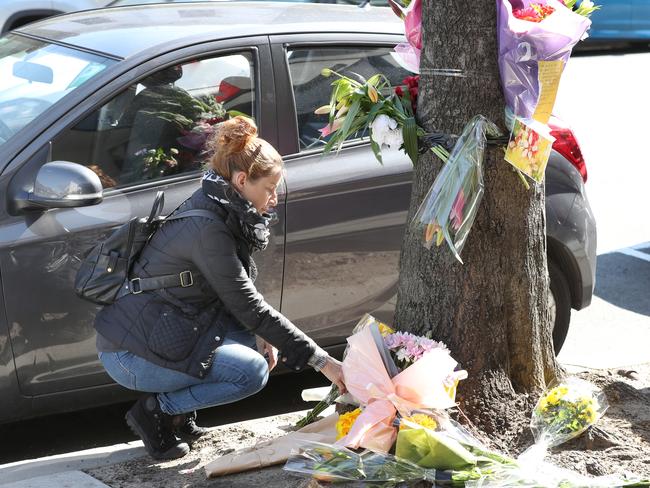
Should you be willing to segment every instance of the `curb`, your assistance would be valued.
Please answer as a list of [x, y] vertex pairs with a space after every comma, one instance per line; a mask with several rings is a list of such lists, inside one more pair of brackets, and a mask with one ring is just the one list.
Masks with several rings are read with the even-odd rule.
[[[41, 487], [76, 487], [107, 486], [103, 484], [88, 485], [82, 484], [64, 484], [65, 476], [60, 480], [62, 484], [53, 484], [52, 475], [71, 473], [80, 473], [80, 469], [90, 469], [131, 460], [145, 456], [146, 452], [141, 441], [132, 441], [132, 442], [45, 457], [37, 459], [20, 461], [3, 465], [0, 465], [0, 488], [23, 488], [28, 486]], [[48, 484], [40, 484], [36, 478], [48, 476]], [[35, 484], [14, 484], [15, 483], [33, 479]], [[87, 477], [94, 480], [91, 476], [85, 475]]]
[[66, 471], [68, 472], [59, 473], [52, 475], [46, 475], [0, 485], [2, 488], [110, 488], [110, 487], [89, 475], [80, 471]]

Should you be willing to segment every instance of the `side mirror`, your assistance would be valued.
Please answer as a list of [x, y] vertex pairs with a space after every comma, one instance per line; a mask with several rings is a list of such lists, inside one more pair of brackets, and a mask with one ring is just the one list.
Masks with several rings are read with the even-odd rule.
[[99, 177], [90, 169], [80, 164], [64, 161], [54, 161], [43, 165], [39, 170], [35, 178], [33, 190], [25, 192], [14, 201], [17, 210], [32, 210], [52, 208], [64, 208], [88, 206], [100, 203], [103, 198], [103, 188]]

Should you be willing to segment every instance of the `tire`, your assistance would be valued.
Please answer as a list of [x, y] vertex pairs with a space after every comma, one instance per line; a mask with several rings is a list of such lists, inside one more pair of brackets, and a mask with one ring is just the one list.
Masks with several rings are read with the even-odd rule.
[[551, 310], [553, 326], [552, 335], [555, 354], [558, 355], [565, 341], [568, 332], [571, 314], [571, 296], [568, 281], [558, 265], [553, 261], [548, 259], [549, 281], [549, 307]]

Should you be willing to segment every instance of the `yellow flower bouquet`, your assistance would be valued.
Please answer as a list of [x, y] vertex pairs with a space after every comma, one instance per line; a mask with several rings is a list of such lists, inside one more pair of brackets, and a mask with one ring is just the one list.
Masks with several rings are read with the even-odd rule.
[[575, 377], [570, 377], [565, 380], [551, 386], [539, 399], [532, 415], [531, 428], [537, 442], [552, 447], [563, 443], [581, 434], [600, 419], [608, 407], [607, 400], [603, 392], [594, 385], [590, 383]]

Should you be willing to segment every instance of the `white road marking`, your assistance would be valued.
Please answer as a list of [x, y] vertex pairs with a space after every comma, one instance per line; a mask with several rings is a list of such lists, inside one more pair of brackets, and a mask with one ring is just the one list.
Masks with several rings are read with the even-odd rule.
[[645, 261], [650, 262], [650, 255], [637, 249], [642, 249], [650, 247], [650, 242], [647, 243], [640, 244], [630, 247], [617, 250], [616, 252], [623, 254], [640, 259]]

